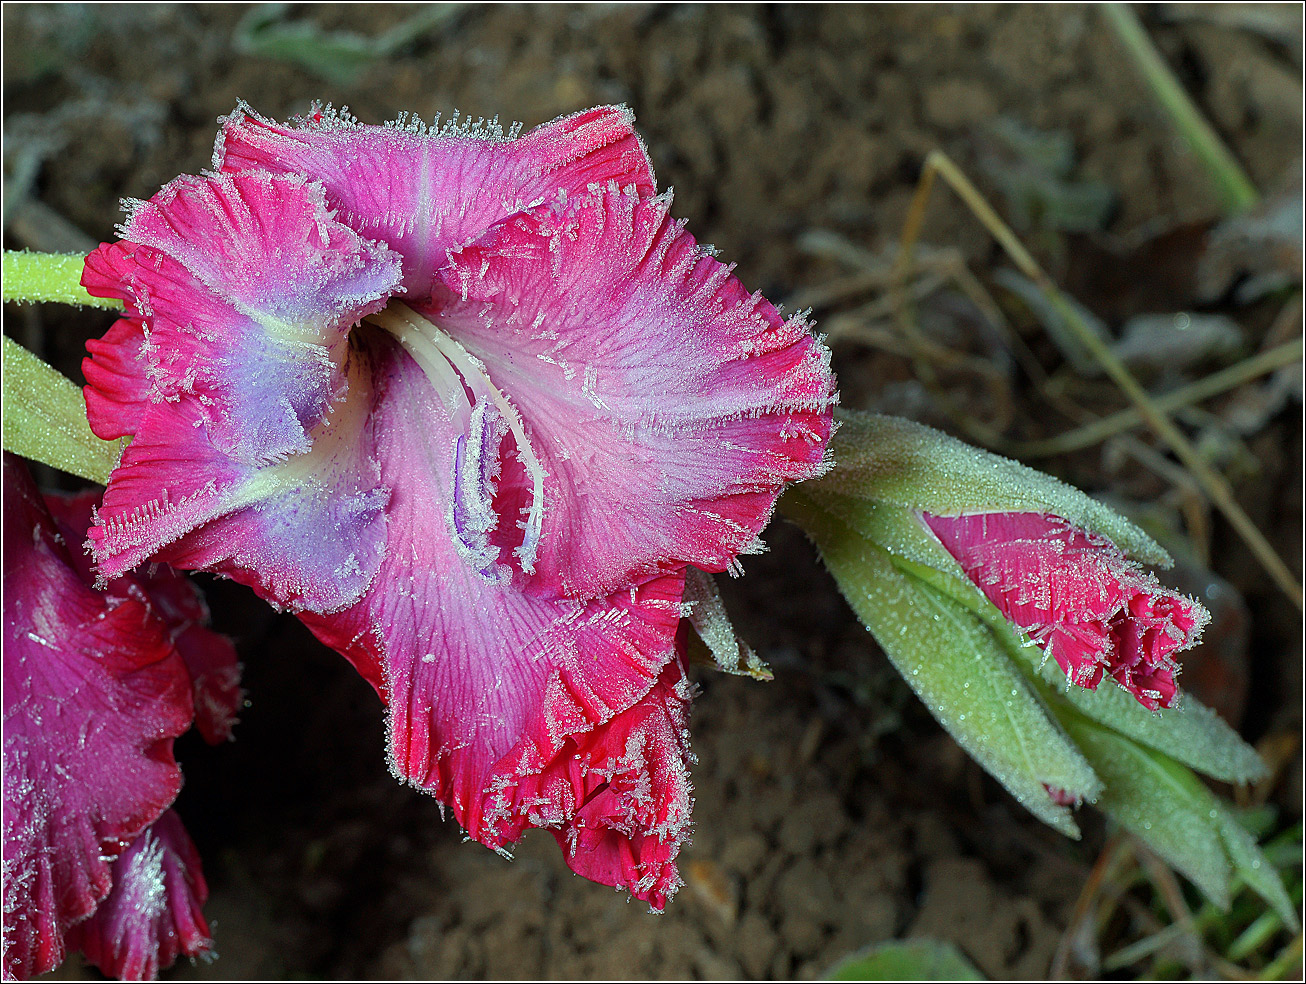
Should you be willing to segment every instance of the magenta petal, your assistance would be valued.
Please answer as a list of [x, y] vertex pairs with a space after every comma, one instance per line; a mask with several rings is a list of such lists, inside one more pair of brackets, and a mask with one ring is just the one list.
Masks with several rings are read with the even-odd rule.
[[653, 193], [655, 181], [647, 155], [633, 128], [633, 115], [623, 107], [600, 107], [556, 119], [517, 138], [506, 138], [495, 124], [447, 124], [429, 129], [407, 119], [383, 126], [362, 125], [340, 114], [320, 110], [288, 127], [263, 118], [243, 103], [225, 120], [215, 148], [214, 167], [227, 173], [256, 169], [280, 173], [309, 175], [325, 184], [329, 203], [350, 226], [390, 245], [403, 256], [403, 284], [411, 300], [429, 296], [436, 270], [444, 264], [446, 251], [475, 237], [500, 219], [562, 193], [582, 195], [591, 184], [633, 185], [641, 194]]
[[[205, 627], [208, 620], [207, 613], [201, 622], [191, 622], [174, 633], [174, 645], [185, 663], [191, 679], [196, 728], [208, 744], [217, 744], [231, 739], [244, 698], [244, 692], [240, 686], [241, 666], [232, 640]], [[172, 591], [195, 590], [178, 572], [171, 571]], [[159, 605], [165, 588], [161, 584], [151, 591], [152, 600]]]
[[[82, 281], [92, 293], [123, 298], [140, 333], [122, 321], [92, 348], [87, 364], [89, 413], [98, 432], [134, 435], [110, 481], [102, 509], [89, 535], [101, 573], [112, 579], [153, 556], [181, 567], [212, 569], [257, 586], [279, 606], [327, 611], [351, 605], [370, 581], [385, 547], [384, 507], [389, 492], [377, 485], [366, 416], [350, 409], [371, 404], [368, 371], [349, 353], [348, 331], [359, 318], [382, 307], [398, 280], [398, 261], [385, 247], [370, 243], [330, 217], [319, 188], [300, 178], [249, 173], [177, 180], [134, 211], [125, 232], [134, 240], [102, 246], [88, 258]], [[138, 370], [143, 355], [151, 402], [141, 404]]]
[[202, 873], [199, 856], [178, 815], [170, 808], [113, 862], [113, 889], [90, 918], [72, 927], [67, 934], [67, 947], [80, 950], [89, 961], [108, 976], [130, 981], [155, 980], [160, 969], [173, 965], [178, 956], [196, 957], [210, 953], [213, 944], [201, 909], [209, 894]]
[[[680, 713], [674, 702], [650, 690], [671, 654], [683, 581], [671, 575], [587, 605], [536, 600], [452, 567], [444, 573], [408, 571], [411, 583], [385, 578], [357, 608], [334, 616], [300, 615], [322, 640], [351, 659], [379, 688], [389, 704], [389, 752], [394, 773], [448, 805], [471, 838], [503, 850], [528, 826], [557, 828], [572, 850], [579, 841], [603, 850], [592, 859], [571, 857], [568, 863], [585, 876], [624, 888], [658, 905], [675, 887], [674, 857], [688, 824], [689, 800], [673, 791], [688, 787], [681, 746], [662, 740], [671, 734], [655, 722]], [[594, 770], [609, 770], [618, 789], [586, 813], [566, 777], [569, 769], [587, 769], [587, 755]], [[656, 801], [640, 801], [632, 790], [649, 774], [658, 785]], [[633, 757], [622, 760], [608, 730], [625, 735]], [[575, 785], [594, 791], [597, 771]]]
[[212, 446], [199, 408], [192, 400], [158, 405], [151, 410], [111, 476], [95, 525], [87, 532], [102, 576], [119, 577], [150, 557], [184, 569], [211, 570], [256, 587], [265, 598], [285, 608], [332, 612], [353, 603], [374, 577], [386, 547], [385, 508], [390, 492], [380, 484], [367, 415], [366, 372], [354, 378], [359, 400], [340, 409], [333, 427], [315, 441], [312, 451], [282, 464], [255, 469], [237, 462]]
[[505, 790], [521, 776], [538, 773], [558, 756], [565, 742], [612, 720], [647, 696], [673, 652], [684, 579], [679, 572], [585, 603], [523, 592], [511, 579], [488, 575], [467, 564], [453, 523], [455, 450], [459, 436], [424, 374], [394, 343], [377, 336], [378, 356], [377, 439], [384, 483], [394, 489], [388, 514], [391, 542], [375, 582], [357, 605], [334, 616], [301, 615], [321, 640], [346, 655], [390, 704], [389, 752], [396, 774], [447, 803], [470, 836], [497, 849], [520, 828], [517, 803]]
[[1051, 655], [1075, 684], [1093, 689], [1108, 672], [1143, 704], [1152, 709], [1172, 706], [1176, 692], [1177, 653], [1195, 645], [1208, 617], [1201, 606], [1161, 586], [1155, 577], [1127, 559], [1111, 541], [1078, 528], [1058, 516], [1035, 513], [991, 513], [951, 517], [922, 514], [925, 522], [995, 606]]
[[91, 356], [83, 360], [82, 369], [89, 384], [83, 388], [88, 408], [88, 416], [93, 432], [103, 440], [113, 440], [133, 434], [151, 404], [153, 388], [148, 376], [149, 366], [145, 331], [141, 321], [130, 318], [124, 318], [117, 321], [102, 338], [87, 340], [87, 348]]
[[46, 509], [20, 462], [6, 453], [4, 461], [4, 636], [3, 659], [4, 729], [4, 969], [6, 976], [28, 977], [50, 970], [63, 959], [63, 933], [74, 923], [88, 916], [110, 890], [110, 861], [170, 804], [180, 788], [181, 776], [172, 755], [172, 740], [189, 726], [192, 715], [188, 675], [162, 624], [140, 600], [113, 600], [92, 591], [80, 579]]
[[543, 769], [537, 772], [524, 771], [509, 762], [511, 780], [500, 795], [512, 803], [513, 828], [504, 831], [505, 840], [515, 840], [526, 826], [553, 830], [570, 867], [582, 876], [604, 884], [622, 887], [660, 911], [681, 884], [674, 860], [691, 827], [692, 791], [688, 769], [692, 761], [686, 720], [693, 692], [680, 657], [670, 659], [652, 690], [635, 705], [606, 722], [568, 739]]
[[[232, 640], [207, 628], [211, 616], [200, 590], [187, 576], [165, 564], [150, 564], [108, 582], [102, 590], [105, 597], [144, 600], [165, 626], [190, 675], [198, 731], [212, 745], [229, 739], [244, 697], [240, 685], [241, 666]], [[48, 493], [43, 497], [70, 552], [72, 564], [88, 587], [93, 587], [97, 578], [88, 555], [81, 549], [102, 494], [93, 490], [75, 494]]]
[[[129, 371], [144, 356], [153, 401], [192, 398], [201, 405], [214, 447], [248, 465], [276, 462], [309, 449], [309, 435], [344, 392], [342, 369], [347, 332], [358, 319], [382, 307], [398, 281], [398, 260], [385, 247], [369, 242], [330, 217], [321, 188], [301, 178], [249, 173], [174, 180], [149, 201], [138, 204], [124, 228], [127, 241], [102, 245], [88, 257], [82, 281], [90, 294], [124, 299], [130, 318], [143, 323], [143, 335], [116, 329], [91, 348], [89, 383], [116, 407], [130, 404]], [[121, 430], [123, 424], [95, 419], [105, 405], [91, 402], [92, 425], [102, 431]]]
[[238, 488], [252, 476], [254, 469], [235, 461], [213, 447], [207, 436], [202, 410], [190, 400], [153, 405], [137, 423], [136, 435], [112, 474], [94, 525], [88, 531], [88, 540], [103, 576], [112, 579], [128, 572], [159, 551], [183, 539], [189, 532], [231, 511], [239, 500]]
[[[786, 320], [765, 299], [748, 291], [669, 216], [670, 198], [644, 199], [610, 190], [593, 192], [561, 212], [546, 205], [506, 221], [454, 254], [440, 277], [443, 287], [425, 313], [487, 365], [488, 374], [519, 409], [547, 476], [543, 537], [534, 571], [540, 583], [577, 597], [599, 597], [621, 585], [689, 564], [711, 571], [725, 570], [739, 553], [755, 550], [783, 485], [821, 472], [835, 396], [828, 354], [799, 318]], [[504, 508], [513, 483], [504, 479]]]
[[[196, 727], [207, 743], [216, 744], [229, 740], [244, 700], [244, 693], [240, 685], [241, 667], [235, 646], [231, 639], [209, 629], [210, 613], [200, 590], [186, 575], [166, 565], [152, 565], [135, 578], [151, 607], [167, 626], [174, 645], [185, 664], [191, 679]], [[110, 582], [106, 590], [112, 593], [117, 589], [118, 582]]]

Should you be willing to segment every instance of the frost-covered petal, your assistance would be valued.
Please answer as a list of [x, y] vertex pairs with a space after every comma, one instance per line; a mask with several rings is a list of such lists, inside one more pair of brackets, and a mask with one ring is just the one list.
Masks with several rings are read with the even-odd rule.
[[[351, 357], [347, 332], [359, 318], [381, 307], [398, 280], [398, 258], [332, 219], [319, 188], [301, 178], [246, 173], [175, 180], [149, 202], [138, 204], [125, 229], [129, 241], [103, 245], [88, 258], [82, 281], [92, 293], [125, 299], [129, 316], [92, 348], [86, 364], [89, 415], [99, 432], [134, 436], [109, 482], [102, 509], [89, 535], [101, 573], [112, 579], [153, 556], [189, 568], [213, 569], [262, 588], [277, 605], [326, 611], [350, 605], [370, 581], [385, 545], [384, 512], [387, 491], [377, 486], [366, 417], [348, 409], [368, 402], [369, 374]], [[141, 361], [150, 401], [139, 401]]]
[[93, 432], [103, 440], [114, 440], [134, 433], [153, 400], [153, 385], [150, 380], [146, 330], [140, 319], [124, 318], [118, 320], [102, 338], [87, 340], [87, 348], [92, 356], [83, 360], [83, 372], [88, 381], [83, 393], [88, 406], [88, 416]]
[[[244, 699], [244, 692], [240, 685], [241, 667], [234, 644], [230, 638], [207, 629], [208, 617], [205, 605], [205, 616], [200, 620], [182, 622], [179, 630], [173, 621], [173, 644], [185, 663], [191, 679], [196, 728], [208, 744], [217, 744], [231, 739]], [[195, 588], [180, 573], [167, 568], [170, 573], [165, 583], [156, 584], [150, 591], [152, 601], [157, 605], [163, 604], [164, 593], [194, 592]]]
[[189, 726], [192, 716], [188, 675], [163, 626], [142, 601], [101, 596], [83, 584], [45, 506], [18, 459], [4, 455], [4, 636], [3, 659], [4, 729], [4, 975], [26, 978], [50, 970], [62, 960], [64, 932], [89, 915], [110, 890], [110, 861], [167, 808], [179, 790], [181, 778], [172, 753], [172, 741]]
[[214, 169], [231, 172], [253, 169], [309, 175], [326, 186], [328, 200], [341, 219], [367, 237], [386, 242], [403, 256], [404, 283], [409, 299], [426, 297], [449, 249], [475, 237], [500, 219], [562, 193], [580, 195], [591, 185], [612, 182], [651, 195], [656, 184], [648, 157], [633, 127], [633, 115], [624, 107], [599, 107], [559, 118], [519, 137], [505, 136], [495, 120], [488, 123], [457, 122], [429, 128], [405, 119], [383, 126], [362, 125], [345, 115], [321, 109], [289, 126], [263, 118], [243, 103], [223, 123], [214, 151]]
[[179, 956], [198, 957], [212, 952], [212, 939], [201, 909], [208, 896], [198, 854], [178, 815], [170, 808], [113, 862], [113, 889], [90, 918], [74, 926], [67, 935], [67, 947], [80, 950], [87, 960], [108, 976], [130, 981], [155, 980], [160, 969], [171, 966]]
[[[596, 190], [567, 207], [542, 206], [504, 222], [452, 256], [432, 304], [416, 306], [484, 363], [489, 376], [519, 410], [547, 478], [543, 532], [534, 569], [538, 581], [572, 596], [599, 597], [625, 583], [692, 564], [709, 572], [727, 569], [739, 553], [754, 550], [784, 484], [821, 473], [835, 395], [828, 354], [798, 317], [786, 320], [762, 296], [750, 293], [669, 216], [670, 198], [644, 199], [611, 189]], [[507, 516], [513, 506], [514, 474], [507, 458], [499, 508]]]
[[[190, 675], [197, 727], [206, 741], [214, 745], [230, 738], [243, 698], [240, 682], [241, 669], [235, 646], [229, 638], [209, 629], [210, 614], [200, 590], [187, 576], [165, 564], [147, 564], [104, 585], [101, 593], [107, 597], [144, 601], [164, 624]], [[43, 497], [69, 550], [72, 564], [88, 587], [94, 587], [97, 577], [88, 554], [81, 549], [102, 494], [94, 489], [74, 494], [48, 493]]]
[[284, 608], [334, 611], [354, 602], [372, 581], [386, 547], [385, 509], [390, 491], [379, 482], [380, 468], [371, 438], [369, 374], [361, 365], [349, 374], [358, 399], [346, 403], [315, 432], [311, 451], [278, 464], [255, 468], [236, 461], [214, 447], [200, 407], [192, 400], [153, 406], [113, 473], [88, 537], [102, 577], [119, 577], [147, 559], [162, 560], [182, 569], [211, 570], [258, 588], [265, 598]]
[[1111, 541], [1077, 527], [1057, 516], [1032, 511], [951, 516], [922, 515], [926, 524], [995, 606], [1055, 658], [1073, 684], [1094, 689], [1107, 672], [1149, 709], [1172, 706], [1176, 692], [1177, 653], [1195, 645], [1209, 616], [1200, 605], [1161, 586], [1154, 576], [1127, 559]]
[[102, 245], [87, 258], [82, 283], [91, 294], [122, 299], [140, 332], [121, 322], [92, 347], [86, 373], [93, 394], [87, 405], [97, 432], [126, 432], [122, 414], [140, 395], [140, 376], [131, 367], [142, 368], [152, 402], [190, 398], [199, 404], [216, 448], [248, 465], [279, 461], [309, 449], [310, 435], [345, 391], [342, 370], [348, 330], [359, 318], [382, 307], [398, 283], [398, 260], [387, 248], [364, 239], [330, 216], [321, 187], [301, 177], [254, 173], [177, 178], [147, 202], [137, 203], [123, 229], [125, 241]]
[[599, 726], [568, 739], [541, 771], [514, 775], [498, 796], [511, 805], [512, 827], [502, 831], [505, 840], [515, 840], [526, 827], [552, 829], [569, 864], [578, 874], [604, 884], [622, 886], [660, 911], [681, 884], [674, 860], [691, 827], [692, 791], [688, 768], [692, 762], [687, 721], [692, 692], [680, 655], [668, 661], [652, 690], [635, 705]]
[[374, 414], [384, 484], [394, 489], [388, 514], [391, 543], [374, 584], [358, 604], [333, 616], [300, 615], [322, 640], [348, 657], [389, 703], [389, 758], [396, 774], [447, 803], [471, 837], [499, 849], [519, 827], [512, 798], [502, 793], [516, 777], [539, 773], [561, 753], [562, 746], [630, 709], [648, 694], [673, 652], [684, 581], [679, 573], [625, 588], [606, 598], [583, 602], [522, 592], [502, 571], [482, 571], [468, 564], [454, 524], [455, 460], [460, 436], [423, 372], [394, 341], [376, 331], [377, 398]]

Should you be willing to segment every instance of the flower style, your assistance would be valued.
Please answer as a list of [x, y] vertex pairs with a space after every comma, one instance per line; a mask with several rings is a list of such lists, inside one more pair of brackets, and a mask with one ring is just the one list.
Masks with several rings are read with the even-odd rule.
[[[87, 511], [83, 500], [53, 497], [43, 502], [21, 462], [4, 455], [4, 830], [3, 971], [6, 979], [25, 978], [51, 970], [63, 960], [67, 947], [80, 948], [107, 974], [148, 977], [182, 953], [193, 956], [209, 950], [208, 931], [199, 910], [206, 895], [196, 856], [178, 819], [167, 810], [182, 784], [171, 744], [193, 721], [192, 687], [206, 691], [228, 724], [239, 688], [229, 697], [190, 677], [179, 639], [184, 638], [193, 658], [234, 687], [235, 655], [230, 643], [187, 618], [175, 623], [154, 604], [148, 576], [114, 582], [108, 591], [93, 591], [86, 566], [67, 546], [85, 538], [74, 517]], [[173, 572], [163, 572], [164, 592], [179, 603], [192, 588]], [[156, 879], [165, 856], [150, 844], [168, 845], [168, 877]], [[184, 607], [193, 614], [203, 603], [191, 598]], [[64, 515], [57, 526], [50, 505]]]
[[996, 608], [1044, 648], [1074, 684], [1094, 690], [1107, 673], [1147, 708], [1172, 707], [1176, 694], [1177, 653], [1195, 645], [1209, 617], [1202, 606], [1160, 585], [1155, 576], [1128, 560], [1108, 538], [1086, 531], [1055, 515], [1033, 512], [1010, 512], [950, 516], [923, 514], [924, 522]]
[[691, 693], [677, 641], [686, 566], [720, 572], [756, 548], [782, 486], [822, 471], [834, 397], [827, 353], [798, 318], [786, 320], [673, 222], [627, 110], [605, 107], [562, 118], [518, 137], [484, 124], [366, 126], [327, 110], [285, 127], [241, 107], [222, 121], [211, 175], [178, 178], [131, 212], [120, 240], [88, 256], [83, 283], [95, 295], [122, 298], [127, 315], [89, 347], [87, 400], [92, 428], [105, 439], [132, 434], [89, 535], [101, 574], [110, 578], [149, 558], [228, 575], [296, 614], [372, 683], [389, 708], [388, 749], [395, 774], [448, 804], [471, 838], [503, 851], [529, 826], [552, 830], [577, 873], [624, 889], [660, 909], [679, 883], [674, 861], [690, 822], [689, 750], [685, 725]]

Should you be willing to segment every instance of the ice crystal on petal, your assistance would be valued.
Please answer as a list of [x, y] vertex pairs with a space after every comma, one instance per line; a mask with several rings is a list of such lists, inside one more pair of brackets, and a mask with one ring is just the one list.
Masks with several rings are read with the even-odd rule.
[[160, 969], [170, 966], [178, 956], [197, 957], [211, 954], [212, 941], [201, 909], [208, 895], [197, 852], [175, 811], [168, 810], [113, 862], [113, 888], [91, 917], [69, 930], [68, 947], [81, 950], [85, 957], [105, 974], [125, 980], [155, 980]]

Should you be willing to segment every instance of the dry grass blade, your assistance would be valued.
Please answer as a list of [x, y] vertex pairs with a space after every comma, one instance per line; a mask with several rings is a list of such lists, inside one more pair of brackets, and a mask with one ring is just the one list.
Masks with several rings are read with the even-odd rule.
[[[1049, 980], [1065, 980], [1070, 978], [1070, 962], [1072, 954], [1083, 947], [1085, 941], [1096, 943], [1096, 920], [1092, 918], [1108, 875], [1131, 851], [1128, 839], [1115, 833], [1107, 842], [1084, 883], [1065, 931], [1061, 936], [1048, 973]], [[1092, 973], [1099, 971], [1096, 965], [1087, 968]]]
[[[1303, 340], [1299, 338], [1255, 355], [1227, 368], [1210, 374], [1194, 382], [1154, 398], [1156, 408], [1163, 413], [1169, 413], [1195, 404], [1241, 386], [1257, 378], [1302, 360], [1304, 352]], [[1023, 442], [1008, 445], [1015, 455], [1024, 458], [1048, 457], [1067, 453], [1089, 447], [1144, 423], [1143, 416], [1137, 408], [1128, 408], [1075, 429], [1045, 440]]]
[[1183, 891], [1174, 872], [1148, 849], [1140, 845], [1136, 850], [1140, 863], [1168, 910], [1172, 923], [1178, 955], [1194, 971], [1200, 973], [1206, 956], [1201, 936], [1197, 929], [1192, 913], [1183, 897]]
[[[946, 155], [936, 149], [928, 155], [903, 230], [893, 289], [900, 293], [912, 267], [912, 257], [935, 178], [941, 176], [1014, 262], [1021, 273], [1033, 281], [1117, 387], [1130, 399], [1142, 420], [1159, 436], [1193, 477], [1202, 490], [1226, 518], [1279, 587], [1299, 609], [1304, 605], [1302, 588], [1279, 555], [1239, 505], [1227, 480], [1202, 456], [1110, 349], [1084, 324], [1082, 318], [1005, 223], [964, 174]], [[899, 319], [909, 339], [914, 331], [904, 296]], [[928, 374], [922, 381], [933, 389], [938, 387], [932, 367], [924, 366]]]

